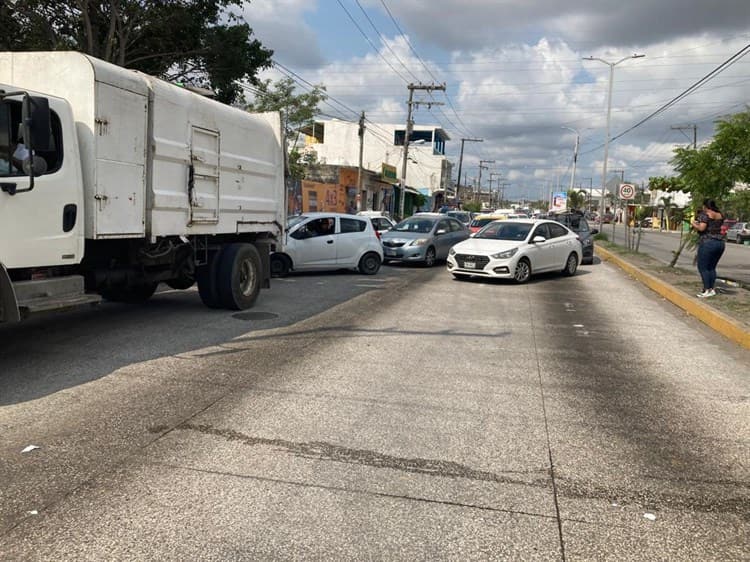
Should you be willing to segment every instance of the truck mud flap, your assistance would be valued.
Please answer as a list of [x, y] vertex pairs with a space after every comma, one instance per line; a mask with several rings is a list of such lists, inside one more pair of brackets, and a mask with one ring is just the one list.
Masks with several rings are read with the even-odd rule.
[[271, 277], [270, 256], [271, 241], [258, 240], [253, 243], [257, 249], [260, 256], [263, 271], [261, 287], [266, 289], [271, 287]]
[[19, 322], [21, 318], [20, 311], [18, 306], [14, 288], [4, 264], [0, 264], [0, 323], [4, 323]]

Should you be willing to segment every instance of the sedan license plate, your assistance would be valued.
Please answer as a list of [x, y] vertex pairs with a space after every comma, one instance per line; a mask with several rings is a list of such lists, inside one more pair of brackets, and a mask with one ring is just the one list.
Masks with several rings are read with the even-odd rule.
[[475, 269], [476, 267], [476, 262], [466, 261], [464, 263], [464, 268], [469, 269]]
[[394, 250], [384, 249], [384, 255], [389, 256], [395, 256], [396, 254], [396, 252]]

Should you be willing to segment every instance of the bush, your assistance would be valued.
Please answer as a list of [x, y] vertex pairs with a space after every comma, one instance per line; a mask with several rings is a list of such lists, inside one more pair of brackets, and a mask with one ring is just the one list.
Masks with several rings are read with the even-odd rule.
[[607, 234], [601, 231], [600, 232], [596, 234], [593, 238], [598, 241], [608, 241], [609, 239]]

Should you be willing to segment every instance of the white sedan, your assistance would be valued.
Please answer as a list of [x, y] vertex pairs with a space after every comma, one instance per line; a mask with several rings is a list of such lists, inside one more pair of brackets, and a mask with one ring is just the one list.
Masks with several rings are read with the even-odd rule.
[[580, 241], [575, 233], [556, 221], [528, 219], [498, 220], [489, 224], [468, 239], [453, 246], [450, 251], [447, 260], [448, 271], [457, 279], [475, 276], [498, 278], [511, 278], [520, 284], [528, 281], [532, 274], [553, 271], [559, 271], [571, 276], [575, 274], [582, 257], [582, 249]]

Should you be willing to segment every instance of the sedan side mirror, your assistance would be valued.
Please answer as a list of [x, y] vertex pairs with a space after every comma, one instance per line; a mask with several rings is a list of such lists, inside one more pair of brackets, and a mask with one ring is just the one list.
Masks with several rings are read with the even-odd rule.
[[544, 242], [546, 241], [546, 238], [544, 236], [538, 235], [537, 234], [531, 241], [531, 243], [535, 243], [533, 244]]
[[592, 236], [598, 234], [599, 232], [599, 230], [597, 229], [592, 229], [591, 232]]
[[447, 231], [444, 229], [439, 229], [436, 231], [436, 235], [441, 235], [446, 233]]

